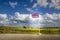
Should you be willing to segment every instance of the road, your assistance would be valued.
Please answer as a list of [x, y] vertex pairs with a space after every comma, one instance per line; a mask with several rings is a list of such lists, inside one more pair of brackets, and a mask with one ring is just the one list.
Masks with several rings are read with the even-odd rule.
[[45, 34], [39, 35], [27, 34], [0, 34], [0, 40], [60, 40], [60, 35], [43, 35]]

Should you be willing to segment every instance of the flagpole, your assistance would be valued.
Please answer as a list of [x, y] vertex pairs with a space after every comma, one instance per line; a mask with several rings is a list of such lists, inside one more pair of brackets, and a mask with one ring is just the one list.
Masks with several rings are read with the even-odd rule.
[[[36, 13], [32, 15], [32, 18], [39, 18], [39, 14]], [[38, 32], [39, 30], [38, 34], [40, 34], [40, 26], [39, 28]], [[39, 22], [38, 23], [39, 25]]]
[[40, 21], [39, 23], [39, 35], [40, 33]]
[[39, 28], [39, 35], [40, 33], [40, 26]]

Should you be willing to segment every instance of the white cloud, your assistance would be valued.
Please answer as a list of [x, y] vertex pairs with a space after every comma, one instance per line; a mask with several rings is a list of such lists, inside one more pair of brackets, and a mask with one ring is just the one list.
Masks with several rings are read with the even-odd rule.
[[50, 14], [46, 13], [45, 16], [48, 16], [46, 17], [53, 20], [57, 20], [58, 19], [58, 15], [56, 13]]
[[50, 7], [55, 7], [56, 9], [60, 9], [60, 0], [51, 0], [50, 6], [48, 7], [52, 8]]
[[9, 2], [9, 5], [13, 8], [15, 8], [16, 7], [18, 3], [16, 2]]
[[13, 23], [18, 23], [15, 21], [13, 21]]
[[50, 4], [49, 2], [46, 1], [48, 0], [37, 0], [37, 4], [43, 7], [46, 7], [48, 4], [50, 9], [51, 8], [54, 7], [56, 9], [60, 9], [60, 0], [51, 0]]
[[[50, 13], [46, 13], [43, 15], [39, 14], [39, 17], [37, 18], [32, 18], [32, 14], [20, 14], [19, 12], [15, 12], [15, 15], [12, 16], [11, 14], [10, 19], [8, 19], [7, 14], [0, 14], [0, 24], [7, 25], [11, 25], [9, 26], [13, 25], [17, 25], [21, 26], [19, 25], [24, 26], [30, 26], [35, 27], [33, 26], [38, 27], [60, 27], [60, 14], [55, 13], [49, 14]], [[8, 14], [8, 16], [9, 16], [9, 15]]]
[[7, 14], [0, 14], [0, 24], [6, 25], [8, 20], [7, 18]]
[[37, 0], [38, 5], [46, 7], [48, 4], [47, 0]]
[[24, 14], [20, 14], [19, 12], [15, 12], [15, 14], [14, 19], [19, 20], [20, 20], [24, 21], [27, 16], [28, 18], [28, 15]]
[[31, 7], [33, 8], [37, 7], [37, 3], [33, 3], [35, 4]]
[[26, 8], [27, 11], [31, 12], [35, 11], [33, 9], [37, 7], [38, 4], [36, 3], [34, 3], [32, 7], [33, 8]]
[[[15, 12], [14, 16], [11, 16], [10, 24], [12, 25], [16, 24], [18, 26], [19, 24], [20, 26], [24, 26], [24, 25], [26, 26], [30, 24], [28, 22], [30, 22], [28, 21], [29, 20], [29, 14], [21, 14], [19, 12]], [[26, 24], [26, 25], [25, 24]]]
[[27, 11], [32, 12], [33, 12], [32, 8], [26, 8]]
[[7, 14], [0, 14], [0, 18], [5, 19], [7, 18]]
[[43, 15], [38, 14], [40, 15], [39, 18], [30, 18], [31, 20], [31, 25], [33, 28], [34, 24], [36, 28], [37, 26], [40, 27], [60, 27], [59, 23], [60, 25], [60, 14], [53, 13], [51, 14], [47, 13]]
[[[52, 13], [54, 14], [45, 13], [47, 14], [43, 15], [44, 19], [42, 23], [44, 24], [45, 23], [45, 25], [43, 26], [50, 27], [48, 26], [53, 27], [59, 27], [60, 25], [59, 26], [60, 21], [59, 23], [60, 19], [60, 16], [59, 18], [60, 14]], [[45, 21], [46, 22], [44, 22], [44, 21]]]

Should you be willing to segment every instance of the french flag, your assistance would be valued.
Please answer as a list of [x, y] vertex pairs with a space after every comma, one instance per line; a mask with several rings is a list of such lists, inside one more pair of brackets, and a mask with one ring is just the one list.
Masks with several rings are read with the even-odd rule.
[[38, 18], [39, 16], [39, 14], [38, 13], [34, 13], [33, 15], [32, 13], [32, 18]]

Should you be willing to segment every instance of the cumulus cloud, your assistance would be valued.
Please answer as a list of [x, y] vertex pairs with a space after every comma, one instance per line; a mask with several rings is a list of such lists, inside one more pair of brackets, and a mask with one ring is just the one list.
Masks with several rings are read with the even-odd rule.
[[34, 18], [30, 17], [30, 19], [31, 25], [29, 25], [33, 27], [35, 24], [35, 27], [60, 27], [59, 23], [60, 24], [59, 20], [60, 22], [60, 14], [53, 13], [51, 14], [47, 13], [43, 15], [39, 14], [39, 18]]
[[19, 12], [15, 12], [15, 14], [14, 19], [19, 20], [20, 20], [24, 21], [27, 16], [28, 18], [28, 13], [27, 15], [25, 14], [20, 14]]
[[47, 0], [37, 0], [37, 3], [38, 5], [46, 7], [48, 4]]
[[[8, 19], [7, 14], [0, 14], [0, 25], [4, 25], [17, 26], [26, 26], [39, 27], [60, 27], [60, 14], [55, 13], [49, 14], [50, 13], [46, 13], [43, 15], [39, 14], [39, 17], [37, 18], [32, 18], [32, 14], [21, 14], [18, 12], [14, 12], [16, 13], [12, 16], [11, 14], [10, 19]], [[8, 14], [8, 16], [9, 16], [9, 15]]]
[[16, 2], [9, 2], [9, 5], [13, 8], [15, 8], [16, 7], [18, 3]]
[[6, 19], [7, 18], [7, 14], [0, 14], [0, 18], [2, 19]]
[[60, 14], [52, 13], [54, 14], [45, 13], [47, 14], [43, 15], [43, 19], [45, 20], [42, 21], [42, 25], [43, 23], [45, 27], [59, 27], [60, 25], [59, 26], [60, 21], [59, 23], [60, 19], [60, 16], [59, 18]]
[[[12, 25], [12, 24], [16, 24], [21, 26], [24, 26], [25, 25], [26, 26], [26, 25], [29, 25], [29, 23], [28, 23], [29, 21], [28, 21], [29, 20], [29, 15], [28, 14], [20, 14], [19, 12], [15, 12], [14, 16], [11, 16], [11, 23], [10, 24]], [[11, 23], [13, 23], [11, 24]]]
[[7, 14], [0, 14], [0, 24], [5, 25], [7, 24], [8, 19], [7, 18]]
[[48, 7], [55, 7], [56, 9], [60, 9], [60, 0], [51, 0], [50, 6]]
[[60, 0], [51, 0], [50, 4], [49, 2], [46, 1], [48, 0], [37, 0], [37, 5], [39, 5], [43, 7], [47, 7], [48, 4], [50, 9], [51, 8], [54, 7], [56, 9], [60, 9]]

